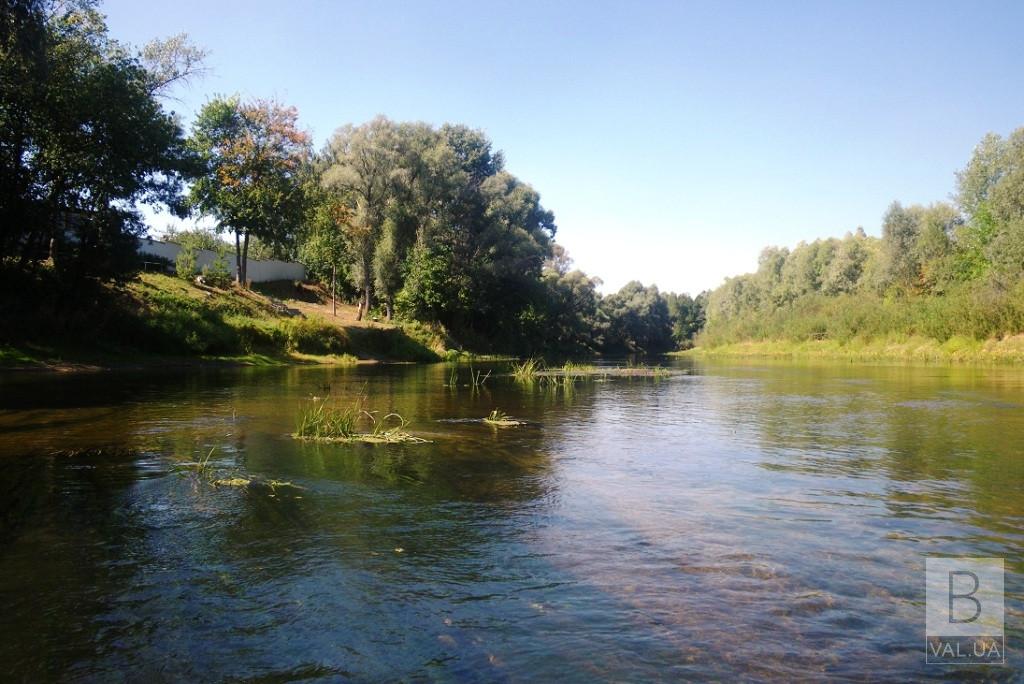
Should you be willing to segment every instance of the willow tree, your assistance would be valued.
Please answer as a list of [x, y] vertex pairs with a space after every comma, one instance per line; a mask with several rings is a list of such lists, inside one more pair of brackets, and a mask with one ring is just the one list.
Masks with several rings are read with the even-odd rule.
[[351, 273], [354, 283], [361, 294], [357, 320], [361, 320], [371, 306], [374, 281], [374, 257], [384, 224], [387, 206], [392, 201], [396, 174], [399, 168], [398, 139], [397, 125], [384, 117], [377, 118], [359, 127], [348, 125], [340, 128], [328, 143], [323, 155], [324, 170], [323, 181], [325, 187], [350, 197], [353, 205], [347, 228]]
[[304, 197], [300, 175], [310, 156], [309, 136], [297, 127], [297, 110], [269, 100], [260, 100], [244, 103], [237, 97], [213, 99], [203, 107], [194, 125], [190, 144], [203, 160], [204, 170], [191, 189], [190, 202], [200, 214], [215, 217], [219, 231], [229, 230], [235, 234], [237, 280], [244, 287], [247, 281], [247, 264], [250, 238], [255, 237], [270, 245], [284, 244], [293, 236], [303, 219]]

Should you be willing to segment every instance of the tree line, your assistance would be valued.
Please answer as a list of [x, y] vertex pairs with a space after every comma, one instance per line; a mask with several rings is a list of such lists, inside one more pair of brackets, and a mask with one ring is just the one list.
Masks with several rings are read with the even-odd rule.
[[938, 202], [927, 206], [891, 204], [883, 216], [881, 238], [870, 237], [860, 228], [841, 239], [831, 238], [800, 244], [793, 249], [767, 247], [760, 255], [757, 272], [731, 278], [708, 295], [707, 326], [701, 338], [708, 345], [762, 339], [846, 339], [918, 334], [945, 342], [957, 336], [981, 340], [1024, 332], [1024, 127], [1005, 137], [990, 133], [977, 146], [967, 165], [958, 174], [954, 203]]
[[304, 262], [312, 279], [341, 290], [358, 302], [358, 314], [439, 324], [468, 348], [535, 353], [662, 351], [689, 344], [703, 324], [705, 296], [675, 295], [633, 281], [607, 297], [599, 293], [600, 280], [573, 268], [565, 249], [555, 241], [557, 222], [534, 188], [507, 170], [504, 158], [483, 132], [464, 125], [392, 121], [382, 116], [365, 123], [340, 127], [321, 150], [314, 150], [294, 108], [272, 100], [214, 97], [205, 104], [187, 132], [181, 119], [165, 107], [171, 88], [203, 72], [205, 52], [180, 35], [135, 49], [111, 38], [95, 0], [4, 0], [0, 26], [0, 149], [4, 172], [0, 184], [0, 253], [5, 268], [33, 269], [47, 263], [65, 281], [131, 278], [138, 266], [135, 241], [146, 232], [139, 206], [165, 207], [179, 216], [211, 217], [217, 233], [231, 236], [239, 286], [246, 286], [246, 265], [251, 252]]

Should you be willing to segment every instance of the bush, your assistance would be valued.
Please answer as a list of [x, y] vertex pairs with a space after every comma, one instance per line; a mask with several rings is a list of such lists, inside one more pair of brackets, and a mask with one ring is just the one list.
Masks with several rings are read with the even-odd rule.
[[218, 288], [223, 289], [230, 287], [232, 280], [232, 276], [227, 264], [226, 256], [227, 252], [225, 247], [219, 247], [217, 251], [217, 259], [210, 265], [203, 268], [203, 276], [205, 284]]
[[197, 251], [193, 248], [188, 246], [182, 248], [175, 260], [175, 267], [176, 275], [183, 279], [191, 281], [197, 274]]
[[283, 322], [281, 326], [286, 342], [287, 350], [313, 354], [339, 354], [348, 351], [348, 340], [342, 331], [335, 326], [323, 321], [305, 318], [294, 318]]

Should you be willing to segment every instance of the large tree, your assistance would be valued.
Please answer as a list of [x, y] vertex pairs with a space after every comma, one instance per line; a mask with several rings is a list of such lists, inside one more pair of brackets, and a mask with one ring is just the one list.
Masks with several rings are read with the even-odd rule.
[[323, 179], [325, 187], [348, 196], [352, 205], [351, 217], [347, 225], [347, 234], [351, 259], [351, 274], [361, 295], [357, 318], [361, 319], [371, 306], [374, 277], [373, 259], [383, 230], [386, 211], [394, 196], [400, 168], [398, 144], [398, 125], [384, 117], [379, 117], [362, 126], [346, 126], [339, 129], [331, 139], [322, 156], [325, 167]]
[[607, 296], [601, 302], [601, 310], [608, 319], [609, 325], [604, 344], [607, 349], [615, 351], [640, 352], [655, 352], [669, 350], [672, 346], [672, 321], [667, 301], [655, 285], [646, 287], [637, 281], [630, 281], [617, 292]]
[[176, 206], [183, 177], [189, 170], [181, 128], [155, 97], [154, 76], [131, 50], [111, 39], [94, 2], [6, 1], [0, 17], [0, 173], [0, 254], [20, 256], [23, 263], [49, 254], [60, 272], [114, 277], [127, 271], [133, 260], [136, 237], [145, 229], [135, 205], [145, 203]]
[[203, 161], [203, 172], [192, 186], [189, 200], [198, 213], [215, 217], [219, 229], [234, 232], [236, 247], [236, 270], [238, 282], [245, 287], [250, 238], [254, 237], [271, 246], [282, 245], [294, 239], [303, 219], [304, 199], [301, 176], [310, 155], [309, 135], [297, 127], [297, 110], [269, 100], [242, 101], [237, 97], [222, 98], [218, 97], [205, 104], [194, 124], [190, 145]]

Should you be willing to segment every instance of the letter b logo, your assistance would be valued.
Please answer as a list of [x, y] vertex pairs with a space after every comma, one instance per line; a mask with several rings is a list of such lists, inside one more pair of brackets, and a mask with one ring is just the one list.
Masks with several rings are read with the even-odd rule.
[[[981, 614], [982, 608], [980, 601], [974, 596], [980, 587], [980, 580], [974, 572], [963, 570], [956, 570], [948, 572], [948, 602], [949, 622], [953, 624], [960, 623], [967, 623], [976, 621]], [[973, 613], [965, 619], [958, 619], [954, 604], [955, 600], [970, 602], [973, 606]], [[973, 580], [973, 586], [964, 593], [957, 593], [956, 579], [967, 578], [969, 582]]]
[[1003, 560], [996, 558], [930, 558], [926, 558], [926, 632], [927, 636], [964, 637], [987, 636], [1003, 636]]

